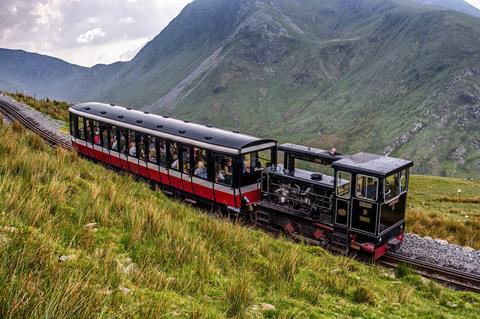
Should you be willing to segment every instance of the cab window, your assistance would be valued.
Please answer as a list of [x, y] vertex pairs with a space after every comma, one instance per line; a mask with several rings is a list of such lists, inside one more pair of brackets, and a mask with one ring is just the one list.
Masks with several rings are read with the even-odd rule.
[[388, 201], [398, 196], [400, 193], [399, 173], [396, 173], [389, 176], [385, 179], [384, 192], [385, 201]]
[[361, 198], [367, 199], [375, 201], [377, 200], [378, 188], [378, 178], [362, 175], [357, 175], [356, 192], [356, 197]]
[[405, 169], [400, 172], [400, 192], [402, 193], [407, 191], [408, 185], [408, 173], [407, 169]]
[[351, 195], [350, 196], [351, 180], [351, 174], [346, 172], [340, 171], [338, 172], [337, 173], [337, 179], [336, 183], [337, 187], [336, 192], [337, 192], [337, 196], [342, 198], [349, 199]]

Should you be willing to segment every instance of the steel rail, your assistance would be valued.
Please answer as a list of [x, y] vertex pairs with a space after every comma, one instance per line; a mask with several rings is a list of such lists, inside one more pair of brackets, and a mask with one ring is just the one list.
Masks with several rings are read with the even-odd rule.
[[22, 113], [20, 109], [14, 105], [5, 101], [0, 100], [0, 112], [4, 114], [8, 118], [17, 121], [28, 129], [41, 136], [50, 146], [55, 147], [59, 146], [65, 149], [69, 150], [73, 149], [70, 141], [61, 137], [59, 134], [46, 129], [39, 124], [38, 121], [33, 118]]
[[459, 290], [471, 291], [480, 293], [480, 275], [473, 274], [443, 266], [419, 260], [396, 253], [389, 252], [376, 261], [376, 263], [386, 266], [396, 268], [401, 264], [405, 264], [413, 268], [416, 274], [435, 280]]

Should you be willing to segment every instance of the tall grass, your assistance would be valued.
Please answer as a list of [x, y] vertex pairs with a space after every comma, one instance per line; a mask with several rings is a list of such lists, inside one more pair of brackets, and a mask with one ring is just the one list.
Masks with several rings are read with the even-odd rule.
[[[0, 318], [209, 318], [274, 316], [279, 318], [350, 317], [354, 312], [366, 317], [416, 317], [418, 313], [427, 313], [434, 317], [448, 313], [453, 317], [473, 318], [480, 309], [480, 297], [474, 294], [453, 292], [439, 288], [444, 299], [431, 298], [432, 290], [427, 284], [398, 281], [383, 276], [381, 270], [343, 257], [332, 256], [320, 248], [299, 245], [213, 217], [166, 198], [128, 175], [116, 173], [81, 158], [74, 153], [46, 147], [38, 138], [18, 127], [11, 125], [0, 127]], [[360, 287], [367, 287], [374, 299], [363, 300], [359, 297]], [[441, 301], [448, 297], [460, 300], [458, 308], [452, 308]], [[390, 307], [393, 293], [394, 299], [406, 302], [400, 307]], [[263, 310], [260, 303], [273, 304], [275, 310]], [[85, 227], [90, 222], [96, 226]]]
[[50, 116], [55, 119], [63, 121], [68, 122], [68, 114], [69, 104], [66, 102], [54, 100], [50, 100], [49, 98], [41, 99], [35, 99], [34, 97], [20, 93], [8, 93], [11, 97], [20, 102], [24, 103], [33, 108]]

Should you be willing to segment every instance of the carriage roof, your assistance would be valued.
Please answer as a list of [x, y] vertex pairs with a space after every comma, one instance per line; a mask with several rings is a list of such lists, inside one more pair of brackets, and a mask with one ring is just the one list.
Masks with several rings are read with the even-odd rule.
[[246, 153], [264, 148], [272, 147], [276, 145], [276, 141], [271, 139], [263, 139], [233, 131], [224, 130], [207, 125], [198, 124], [140, 111], [129, 108], [101, 103], [79, 103], [71, 106], [70, 111], [75, 114], [88, 117], [115, 125], [123, 126], [128, 128], [163, 137], [185, 143], [202, 146], [209, 146], [214, 149], [216, 148], [226, 152], [242, 153]]

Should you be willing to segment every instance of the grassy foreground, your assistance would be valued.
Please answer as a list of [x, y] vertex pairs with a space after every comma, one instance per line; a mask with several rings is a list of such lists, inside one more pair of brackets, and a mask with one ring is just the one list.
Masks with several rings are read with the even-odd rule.
[[320, 248], [299, 245], [205, 215], [195, 209], [174, 202], [128, 176], [119, 174], [80, 158], [74, 153], [50, 149], [35, 135], [26, 132], [17, 125], [0, 127], [0, 318], [206, 318], [242, 317], [253, 318], [473, 318], [480, 312], [480, 295], [451, 291], [413, 275], [396, 278], [387, 270], [362, 264], [343, 257], [333, 257]]

